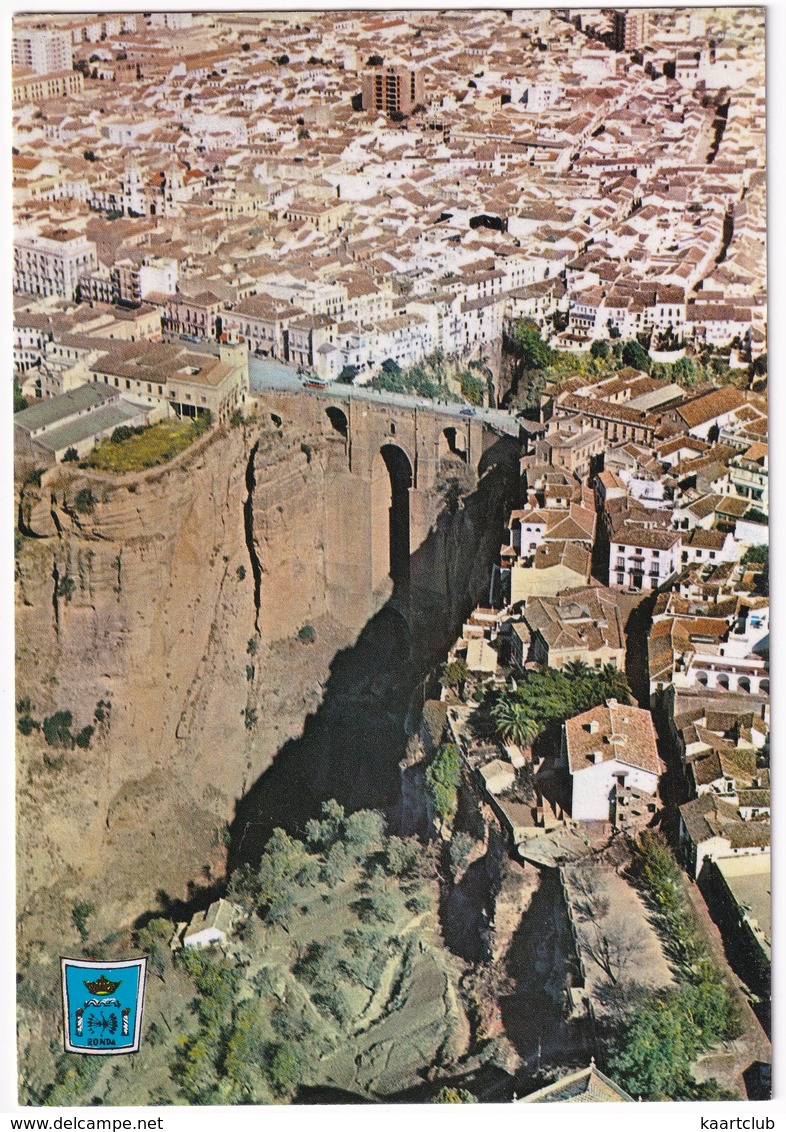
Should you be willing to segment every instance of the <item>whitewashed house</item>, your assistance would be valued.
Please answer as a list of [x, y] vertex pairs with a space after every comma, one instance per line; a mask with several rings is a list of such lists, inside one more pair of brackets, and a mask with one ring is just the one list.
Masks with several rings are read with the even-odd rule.
[[227, 900], [220, 899], [210, 905], [207, 910], [197, 913], [193, 918], [183, 934], [182, 943], [184, 947], [203, 948], [216, 944], [223, 944], [239, 916], [239, 909]]
[[576, 821], [613, 821], [618, 791], [633, 789], [644, 794], [655, 795], [662, 767], [658, 754], [656, 735], [650, 712], [611, 700], [607, 704], [597, 707], [566, 721], [563, 726], [560, 760], [567, 768], [571, 778], [571, 815]]

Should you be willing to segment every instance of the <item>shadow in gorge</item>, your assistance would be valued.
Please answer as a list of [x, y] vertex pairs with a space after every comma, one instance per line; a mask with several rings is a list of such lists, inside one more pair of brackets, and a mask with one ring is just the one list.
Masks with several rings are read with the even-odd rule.
[[577, 974], [569, 924], [560, 893], [557, 869], [543, 869], [539, 887], [514, 934], [506, 960], [506, 972], [511, 984], [510, 992], [499, 1000], [505, 1033], [528, 1070], [553, 1065], [586, 1065], [594, 1052], [589, 1027], [585, 1019], [567, 1019], [565, 1009], [565, 989]]
[[404, 726], [412, 698], [432, 666], [442, 659], [474, 602], [486, 600], [491, 566], [497, 554], [508, 509], [514, 501], [518, 482], [518, 445], [509, 438], [500, 438], [482, 455], [479, 484], [457, 511], [443, 510], [425, 540], [409, 557], [409, 579], [397, 582], [387, 603], [364, 627], [355, 645], [336, 654], [318, 711], [306, 717], [302, 735], [283, 744], [272, 764], [239, 802], [230, 830], [229, 871], [244, 863], [257, 864], [267, 839], [276, 826], [300, 836], [308, 819], [318, 815], [323, 801], [333, 797], [349, 811], [372, 806], [389, 812], [399, 797], [399, 761], [404, 757], [407, 739]]

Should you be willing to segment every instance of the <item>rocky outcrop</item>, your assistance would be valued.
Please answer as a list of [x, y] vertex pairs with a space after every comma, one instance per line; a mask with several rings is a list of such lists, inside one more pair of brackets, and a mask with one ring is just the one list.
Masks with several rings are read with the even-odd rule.
[[[17, 699], [28, 698], [38, 722], [60, 709], [72, 712], [74, 727], [97, 726], [89, 747], [55, 752], [36, 730], [18, 741], [19, 899], [24, 935], [47, 940], [58, 923], [70, 929], [70, 909], [78, 899], [95, 904], [92, 923], [97, 937], [161, 901], [187, 899], [189, 881], [209, 883], [222, 872], [227, 835], [241, 799], [324, 703], [336, 656], [353, 645], [367, 620], [331, 604], [325, 549], [336, 507], [326, 505], [339, 448], [311, 410], [303, 420], [267, 414], [241, 428], [210, 434], [165, 468], [119, 478], [59, 465], [18, 489], [17, 504], [21, 537], [17, 557]], [[478, 489], [451, 515], [437, 492], [422, 495], [420, 515], [425, 535], [413, 551], [412, 585], [392, 603], [407, 624], [413, 675], [446, 645], [468, 607], [484, 593], [513, 479], [491, 457]], [[100, 702], [112, 707], [99, 725], [95, 713]], [[314, 631], [303, 641], [296, 634], [307, 623]]]

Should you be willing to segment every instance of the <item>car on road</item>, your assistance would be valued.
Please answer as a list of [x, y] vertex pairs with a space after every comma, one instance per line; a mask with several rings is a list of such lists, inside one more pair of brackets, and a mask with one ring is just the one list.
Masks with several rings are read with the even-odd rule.
[[471, 408], [466, 408], [461, 410], [460, 411], [460, 415], [467, 416], [476, 416], [476, 410]]

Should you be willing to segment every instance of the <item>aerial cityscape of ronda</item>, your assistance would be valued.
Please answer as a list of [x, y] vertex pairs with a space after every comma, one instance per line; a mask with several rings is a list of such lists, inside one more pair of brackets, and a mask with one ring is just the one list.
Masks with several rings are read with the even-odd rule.
[[[18, 1105], [212, 1106], [769, 1100], [771, 1094], [768, 410], [764, 8], [763, 7], [17, 13], [11, 34]], [[138, 1053], [118, 1057], [119, 1016], [107, 1011], [118, 962], [147, 958]], [[95, 963], [84, 1010], [63, 1005], [62, 956]], [[97, 1049], [74, 1054], [68, 1039], [86, 1026]]]

